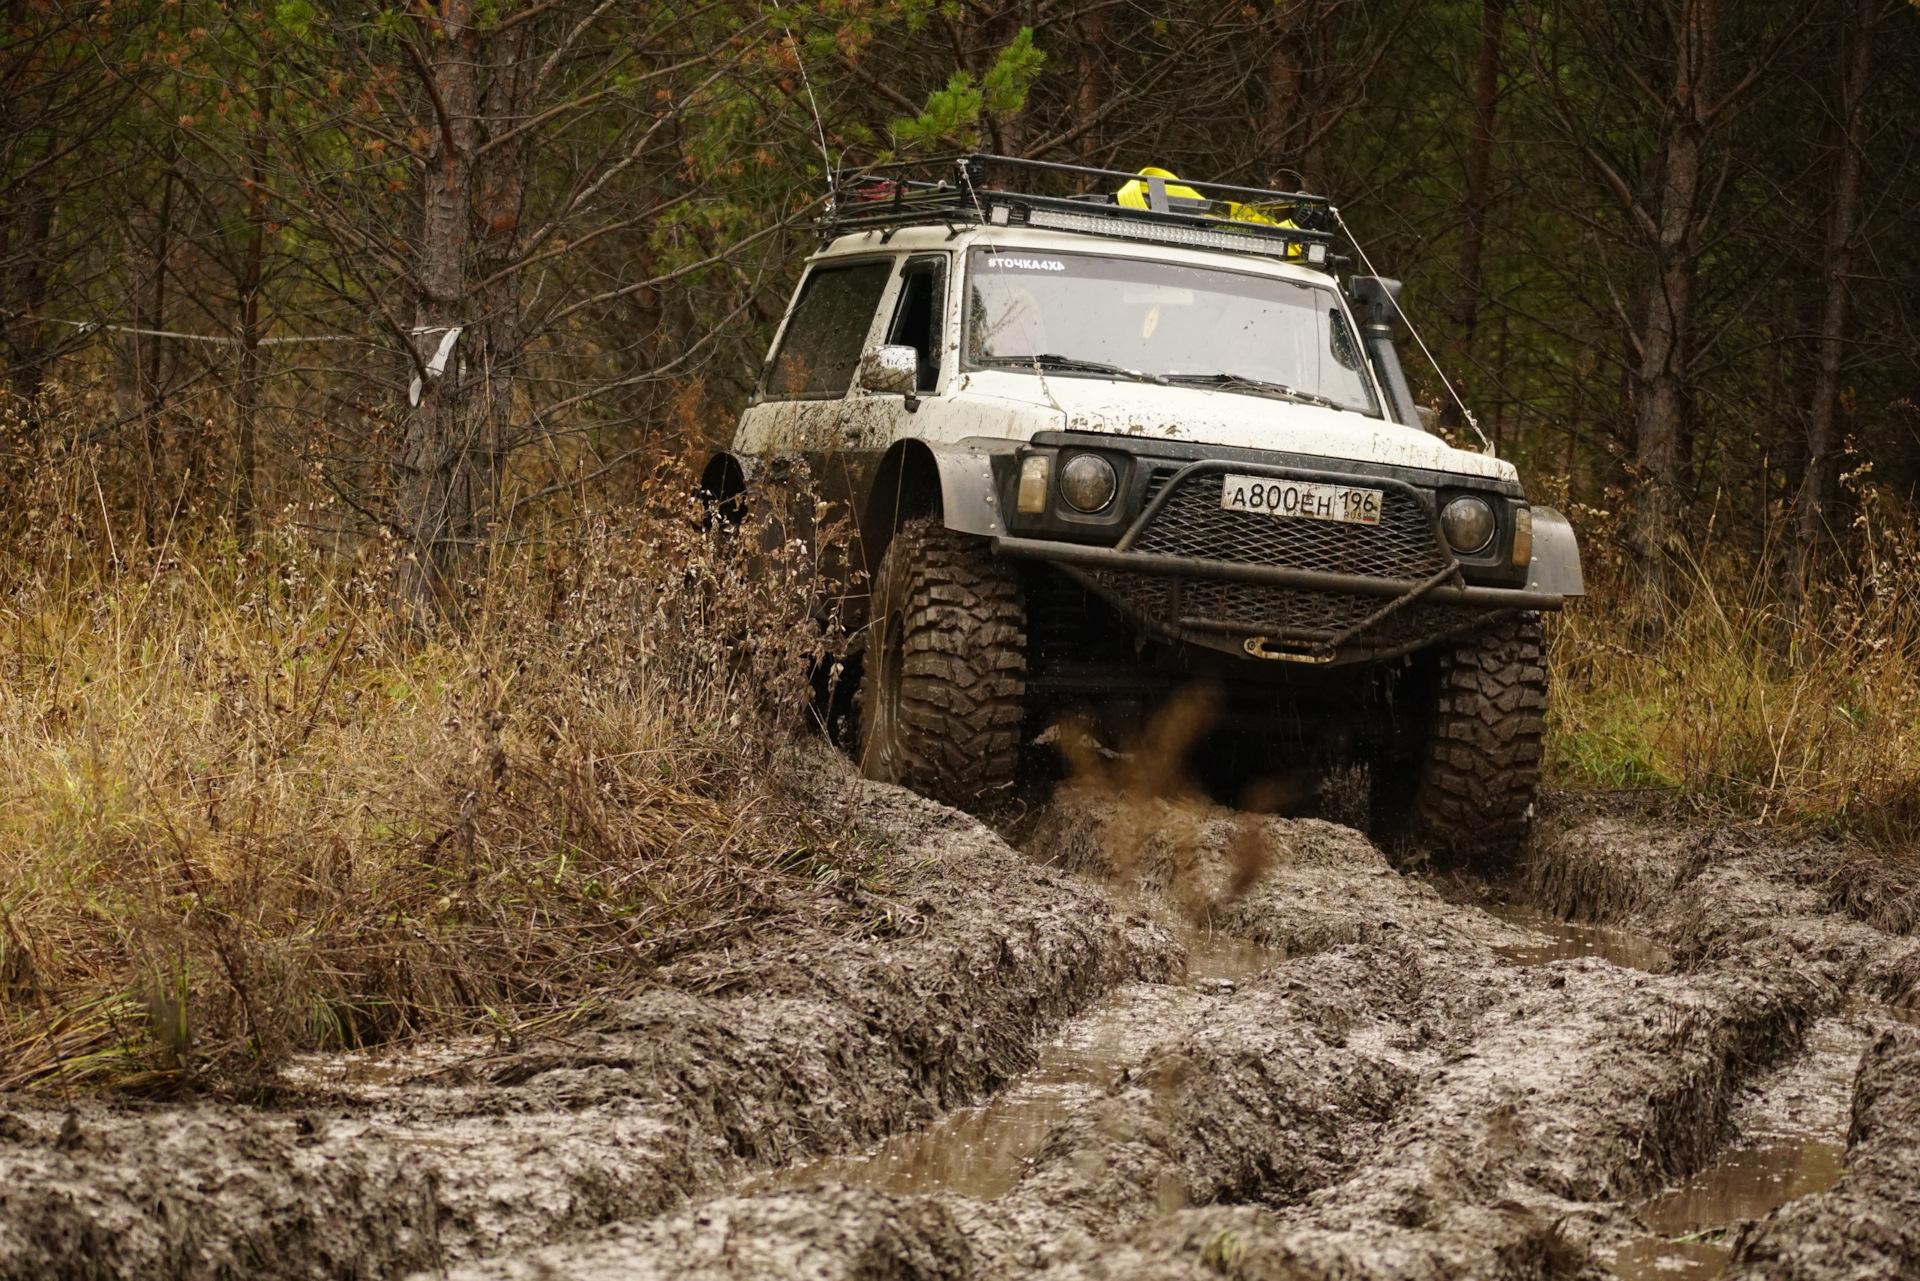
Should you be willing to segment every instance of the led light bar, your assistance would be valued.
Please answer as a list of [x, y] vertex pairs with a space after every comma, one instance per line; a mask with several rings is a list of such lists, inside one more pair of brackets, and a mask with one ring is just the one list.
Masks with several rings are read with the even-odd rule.
[[1041, 228], [1119, 236], [1185, 246], [1243, 252], [1250, 251], [1285, 258], [1294, 246], [1305, 250], [1305, 261], [1314, 266], [1324, 265], [1327, 251], [1325, 244], [1296, 242], [1281, 238], [1094, 215], [1035, 208], [1029, 211], [1027, 224]]

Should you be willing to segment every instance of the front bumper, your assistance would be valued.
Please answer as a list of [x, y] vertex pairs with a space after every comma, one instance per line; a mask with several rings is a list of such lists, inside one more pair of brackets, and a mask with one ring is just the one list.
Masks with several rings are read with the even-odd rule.
[[[1249, 658], [1321, 664], [1372, 662], [1404, 654], [1484, 626], [1513, 611], [1559, 610], [1565, 599], [1557, 593], [1467, 583], [1464, 567], [1442, 538], [1430, 496], [1410, 483], [1376, 475], [1354, 476], [1235, 460], [1206, 459], [1187, 463], [1168, 475], [1113, 547], [1013, 534], [992, 539], [998, 554], [1051, 562], [1156, 635]], [[1222, 510], [1213, 477], [1228, 472], [1371, 486], [1385, 491], [1385, 515], [1376, 526], [1344, 525]]]

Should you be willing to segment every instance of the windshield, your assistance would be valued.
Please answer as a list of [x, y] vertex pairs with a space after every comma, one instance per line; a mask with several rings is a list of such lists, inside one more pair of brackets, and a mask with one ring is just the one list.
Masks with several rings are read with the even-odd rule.
[[1379, 409], [1356, 342], [1333, 290], [1255, 274], [1092, 254], [976, 248], [970, 255], [967, 360], [975, 368], [1016, 368], [1195, 385], [1321, 404], [1377, 416]]

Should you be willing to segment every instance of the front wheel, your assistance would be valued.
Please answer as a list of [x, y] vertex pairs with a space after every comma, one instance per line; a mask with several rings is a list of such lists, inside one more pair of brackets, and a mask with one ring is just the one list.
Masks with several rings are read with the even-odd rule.
[[1530, 832], [1542, 764], [1548, 684], [1540, 614], [1524, 613], [1454, 643], [1439, 654], [1430, 720], [1420, 754], [1406, 830], [1416, 843], [1435, 853], [1493, 869], [1508, 865], [1521, 853]]
[[1009, 565], [993, 558], [984, 539], [949, 531], [936, 517], [908, 521], [895, 535], [875, 576], [859, 703], [861, 769], [867, 777], [901, 784], [934, 799], [972, 810], [989, 806], [1012, 787], [1024, 712], [1025, 676], [1025, 614], [1019, 584]]

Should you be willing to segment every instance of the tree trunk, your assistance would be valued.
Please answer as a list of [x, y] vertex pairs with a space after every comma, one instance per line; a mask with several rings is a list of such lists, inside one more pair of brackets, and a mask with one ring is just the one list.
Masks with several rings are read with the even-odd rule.
[[[530, 149], [526, 133], [487, 150], [477, 169], [476, 264], [478, 277], [487, 283], [478, 296], [477, 340], [472, 349], [476, 376], [484, 381], [485, 413], [484, 485], [475, 509], [475, 528], [485, 531], [492, 523], [492, 505], [500, 491], [505, 460], [516, 444], [512, 422], [513, 382], [524, 339], [520, 279], [513, 266], [524, 203]], [[490, 128], [504, 132], [517, 126], [528, 114], [526, 103], [538, 67], [526, 54], [533, 47], [537, 20], [517, 24], [492, 42], [482, 116]]]
[[37, 188], [28, 187], [18, 197], [18, 213], [0, 233], [5, 260], [11, 260], [6, 301], [9, 310], [5, 330], [10, 380], [18, 412], [29, 421], [37, 420], [36, 405], [45, 369], [45, 327], [39, 316], [47, 292], [47, 256], [52, 233], [54, 202]]
[[1316, 0], [1310, 16], [1311, 26], [1307, 29], [1309, 58], [1300, 123], [1303, 133], [1298, 149], [1299, 167], [1309, 191], [1332, 196], [1332, 179], [1328, 156], [1328, 137], [1334, 112], [1334, 69], [1339, 43], [1339, 23], [1342, 7], [1341, 0]]
[[1302, 8], [1312, 0], [1291, 0], [1275, 5], [1270, 18], [1270, 35], [1261, 134], [1261, 155], [1268, 172], [1262, 179], [1274, 187], [1289, 189], [1305, 186], [1305, 176], [1291, 168], [1303, 90], [1301, 60], [1297, 32]]
[[1470, 111], [1468, 152], [1465, 167], [1465, 215], [1457, 269], [1459, 293], [1455, 316], [1457, 326], [1456, 351], [1463, 364], [1470, 359], [1482, 298], [1482, 268], [1486, 212], [1490, 197], [1491, 162], [1506, 0], [1483, 0], [1480, 39]]
[[[164, 521], [163, 481], [165, 476], [164, 445], [160, 413], [163, 399], [162, 380], [165, 369], [166, 339], [155, 334], [135, 337], [137, 352], [143, 342], [147, 365], [140, 390], [142, 397], [143, 490], [140, 508], [142, 534], [150, 546], [157, 544]], [[172, 211], [177, 175], [177, 157], [170, 155], [163, 190], [153, 254], [152, 311], [148, 327], [158, 331], [166, 329], [168, 268], [172, 252]], [[138, 357], [134, 367], [139, 371]]]
[[1805, 594], [1811, 557], [1828, 526], [1835, 485], [1836, 424], [1853, 248], [1861, 184], [1860, 117], [1870, 71], [1872, 31], [1878, 16], [1878, 0], [1854, 0], [1851, 13], [1842, 17], [1836, 48], [1837, 91], [1840, 108], [1835, 153], [1832, 202], [1829, 212], [1824, 258], [1824, 288], [1818, 331], [1815, 373], [1806, 435], [1807, 459], [1796, 501], [1796, 529], [1782, 592], [1789, 609], [1796, 612]]
[[438, 16], [422, 20], [437, 27], [437, 36], [422, 30], [424, 114], [431, 123], [433, 140], [420, 177], [420, 238], [416, 251], [412, 378], [419, 388], [416, 406], [411, 391], [400, 409], [407, 425], [397, 459], [397, 512], [408, 551], [396, 586], [418, 619], [448, 612], [462, 561], [481, 535], [475, 521], [490, 477], [475, 439], [476, 424], [458, 339], [447, 339], [464, 325], [464, 292], [472, 246], [472, 188], [479, 81], [472, 0], [449, 0]]
[[237, 435], [236, 479], [233, 506], [236, 536], [243, 545], [251, 540], [256, 506], [257, 433], [256, 423], [259, 383], [259, 353], [261, 337], [260, 298], [263, 276], [265, 229], [265, 191], [266, 131], [271, 102], [269, 91], [263, 86], [256, 91], [257, 118], [249, 142], [248, 218], [249, 234], [240, 283], [240, 351], [236, 399]]
[[1077, 24], [1078, 84], [1075, 96], [1075, 123], [1082, 131], [1079, 147], [1083, 162], [1092, 164], [1100, 153], [1100, 129], [1095, 122], [1110, 93], [1103, 42], [1105, 34], [1105, 14], [1102, 8], [1096, 7], [1081, 15]]
[[1668, 555], [1676, 538], [1683, 509], [1688, 456], [1688, 347], [1693, 317], [1698, 224], [1708, 128], [1705, 106], [1713, 65], [1718, 0], [1685, 0], [1674, 33], [1674, 75], [1661, 156], [1658, 203], [1633, 392], [1637, 474], [1629, 542], [1638, 575], [1640, 624], [1652, 635], [1663, 631], [1668, 607]]

